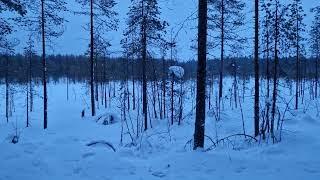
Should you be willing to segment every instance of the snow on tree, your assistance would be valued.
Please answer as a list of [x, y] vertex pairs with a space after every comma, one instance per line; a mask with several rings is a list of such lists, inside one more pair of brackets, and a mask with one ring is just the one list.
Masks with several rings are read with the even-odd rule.
[[184, 74], [184, 69], [182, 67], [178, 66], [170, 66], [169, 69], [169, 74], [172, 75], [172, 73], [175, 77], [180, 79], [183, 78]]

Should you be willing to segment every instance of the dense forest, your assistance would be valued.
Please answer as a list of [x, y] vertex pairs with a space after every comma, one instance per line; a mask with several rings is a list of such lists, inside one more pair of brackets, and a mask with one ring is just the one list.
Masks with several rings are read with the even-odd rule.
[[[61, 78], [68, 78], [74, 81], [82, 81], [90, 79], [90, 73], [88, 69], [89, 62], [87, 56], [65, 55], [51, 55], [47, 57], [48, 75], [49, 79], [57, 81]], [[129, 77], [139, 79], [141, 76], [141, 72], [140, 59], [130, 60], [129, 62], [124, 58], [110, 58], [106, 57], [98, 60], [96, 69], [97, 77], [96, 82], [115, 80], [124, 80], [125, 78], [123, 71], [124, 70], [128, 71]], [[25, 56], [21, 55], [7, 57], [3, 56], [0, 61], [0, 78], [4, 81], [6, 73], [6, 62], [8, 58], [8, 77], [9, 81], [22, 83], [27, 81], [28, 68], [26, 65], [26, 61]], [[224, 71], [227, 77], [236, 75], [242, 78], [251, 78], [254, 74], [253, 58], [245, 58], [226, 58], [225, 61]], [[196, 67], [197, 61], [175, 61], [165, 60], [165, 65], [164, 69], [168, 69], [171, 66], [182, 66], [185, 70], [184, 79], [187, 80], [196, 78]], [[279, 77], [290, 80], [294, 80], [296, 73], [295, 62], [295, 58], [286, 58], [284, 59], [280, 59], [280, 64]], [[306, 59], [301, 57], [302, 76], [307, 79], [314, 79], [315, 77], [317, 58]], [[163, 60], [161, 59], [150, 59], [148, 66], [153, 68], [147, 69], [148, 77], [161, 77]], [[32, 73], [32, 77], [36, 81], [40, 81], [42, 76], [41, 67], [41, 59], [38, 55], [32, 58], [32, 65], [31, 69]], [[219, 74], [219, 59], [215, 59], [213, 60], [208, 60], [207, 73], [209, 78], [216, 78]], [[267, 72], [267, 63], [265, 59], [260, 59], [261, 76], [266, 78]], [[129, 68], [124, 67], [127, 63], [129, 64]], [[170, 78], [167, 73], [166, 78]]]

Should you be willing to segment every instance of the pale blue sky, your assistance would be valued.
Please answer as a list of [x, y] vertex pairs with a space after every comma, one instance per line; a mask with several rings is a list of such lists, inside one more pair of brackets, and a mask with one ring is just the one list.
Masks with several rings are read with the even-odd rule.
[[[55, 40], [54, 41], [54, 49], [49, 50], [49, 54], [56, 53], [65, 54], [83, 54], [87, 48], [88, 42], [88, 32], [84, 31], [82, 27], [89, 19], [88, 17], [80, 16], [76, 16], [68, 12], [65, 16], [69, 22], [66, 25], [66, 30], [63, 36]], [[170, 26], [168, 29], [168, 39], [169, 37], [171, 27], [176, 31], [180, 24], [188, 17], [197, 10], [197, 0], [159, 0], [160, 7], [162, 8], [162, 15], [163, 19], [169, 22]], [[177, 38], [178, 45], [177, 46], [177, 58], [187, 60], [195, 58], [195, 52], [189, 49], [192, 44], [191, 41], [195, 36], [196, 32], [196, 20], [191, 20], [187, 22]], [[119, 14], [119, 30], [116, 32], [106, 32], [106, 38], [111, 39], [112, 45], [111, 50], [118, 53], [114, 54], [114, 56], [119, 56], [121, 50], [120, 41], [122, 38], [122, 32], [126, 27], [125, 23], [127, 10], [131, 0], [117, 0], [116, 10]], [[253, 6], [254, 0], [250, 1], [246, 1], [247, 5], [247, 18], [246, 22], [248, 22], [243, 32], [243, 36], [252, 37], [253, 35], [253, 30], [251, 31], [253, 19]], [[320, 4], [319, 0], [302, 0], [306, 12], [309, 15], [310, 8]], [[26, 35], [27, 34], [20, 31], [13, 35], [21, 39], [21, 44], [18, 48], [18, 52], [25, 44], [24, 40]], [[74, 0], [70, 0], [68, 5], [71, 9], [76, 10], [80, 8], [79, 5], [74, 2]], [[312, 16], [308, 16], [304, 19], [308, 27], [309, 27], [312, 20]], [[247, 56], [252, 54], [251, 46], [246, 48], [244, 52]], [[218, 53], [212, 52], [210, 54], [214, 56]], [[289, 0], [285, 0], [285, 2], [289, 2]], [[248, 44], [253, 44], [249, 42]]]

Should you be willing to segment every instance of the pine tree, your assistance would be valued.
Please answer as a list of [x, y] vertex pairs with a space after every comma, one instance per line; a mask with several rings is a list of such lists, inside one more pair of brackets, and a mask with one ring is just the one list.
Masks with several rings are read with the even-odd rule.
[[89, 11], [77, 12], [75, 13], [85, 15], [90, 17], [90, 22], [87, 28], [86, 28], [90, 33], [90, 45], [89, 43], [90, 49], [90, 79], [91, 111], [92, 116], [95, 116], [96, 112], [95, 108], [95, 98], [94, 100], [95, 94], [94, 88], [95, 80], [95, 70], [94, 53], [95, 39], [94, 41], [95, 36], [99, 34], [99, 32], [103, 34], [104, 32], [112, 30], [116, 30], [118, 25], [118, 21], [116, 18], [117, 14], [113, 9], [116, 4], [117, 3], [113, 0], [75, 0], [82, 5], [83, 9], [85, 9], [89, 6]]
[[299, 99], [299, 85], [301, 82], [301, 60], [300, 56], [303, 54], [304, 50], [304, 46], [303, 41], [304, 43], [305, 39], [303, 36], [303, 32], [305, 31], [306, 26], [303, 22], [303, 19], [305, 16], [301, 0], [293, 0], [293, 1], [289, 6], [289, 17], [290, 17], [287, 22], [287, 26], [288, 30], [287, 37], [290, 43], [290, 47], [292, 48], [296, 58], [296, 84], [295, 105], [295, 109], [298, 109]]
[[14, 29], [10, 22], [10, 19], [12, 19], [7, 16], [9, 15], [3, 16], [1, 14], [4, 12], [9, 12], [7, 11], [15, 12], [20, 16], [24, 16], [27, 12], [24, 6], [20, 1], [13, 0], [0, 0], [0, 46], [0, 50], [4, 50], [7, 49], [6, 44], [8, 43], [7, 40], [6, 36], [12, 33]]
[[128, 15], [127, 25], [128, 25], [127, 31], [123, 34], [127, 37], [136, 32], [140, 33], [139, 41], [141, 42], [140, 54], [138, 55], [142, 58], [142, 100], [143, 106], [142, 110], [144, 117], [144, 130], [148, 130], [148, 115], [147, 111], [148, 107], [147, 96], [147, 82], [146, 67], [147, 63], [148, 55], [152, 46], [157, 47], [160, 43], [164, 41], [163, 38], [165, 31], [166, 26], [168, 25], [167, 22], [161, 20], [160, 15], [161, 15], [160, 8], [156, 0], [132, 0]]
[[203, 148], [204, 146], [205, 125], [206, 103], [205, 98], [206, 100], [206, 71], [207, 49], [207, 28], [208, 14], [207, 16], [208, 10], [208, 4], [207, 0], [199, 0], [198, 11], [198, 55], [197, 78], [197, 85], [196, 108], [196, 118], [195, 122], [194, 143], [194, 151], [198, 148]]
[[254, 53], [254, 60], [255, 78], [255, 93], [254, 112], [254, 118], [255, 136], [258, 136], [259, 134], [259, 110], [259, 95], [260, 97], [259, 88], [259, 0], [255, 0], [255, 30]]
[[317, 99], [318, 95], [319, 77], [319, 70], [320, 52], [320, 6], [319, 6], [312, 8], [311, 11], [314, 15], [314, 19], [313, 19], [311, 28], [310, 33], [310, 48], [312, 55], [312, 56], [316, 58], [315, 69], [315, 96]]
[[210, 7], [208, 11], [208, 29], [214, 32], [214, 33], [219, 32], [220, 34], [216, 36], [212, 35], [208, 36], [213, 40], [208, 43], [208, 48], [213, 49], [220, 46], [220, 57], [221, 63], [220, 61], [219, 78], [219, 113], [220, 111], [221, 102], [223, 95], [223, 87], [224, 65], [224, 61], [226, 50], [226, 46], [232, 49], [234, 44], [244, 44], [245, 39], [239, 36], [237, 31], [238, 31], [240, 27], [244, 25], [244, 15], [243, 11], [245, 7], [245, 3], [241, 2], [241, 0], [209, 0]]
[[32, 37], [32, 35], [30, 34], [27, 42], [27, 46], [24, 49], [24, 54], [27, 61], [28, 61], [27, 72], [26, 77], [27, 75], [26, 92], [26, 110], [27, 116], [26, 123], [26, 127], [29, 127], [30, 125], [30, 117], [29, 112], [32, 112], [33, 106], [33, 93], [32, 74], [32, 61], [36, 54], [35, 50], [34, 49], [34, 43]]
[[32, 33], [39, 35], [41, 39], [42, 45], [42, 73], [43, 95], [43, 114], [44, 126], [43, 124], [44, 129], [47, 129], [48, 123], [48, 114], [47, 116], [48, 108], [47, 81], [47, 64], [46, 59], [47, 49], [47, 42], [50, 42], [52, 38], [58, 38], [63, 34], [64, 30], [64, 24], [65, 20], [61, 13], [67, 11], [66, 4], [63, 0], [41, 0], [40, 2], [36, 0], [26, 0], [26, 5], [29, 13], [25, 17], [15, 18], [21, 25], [25, 27], [26, 30]]
[[[275, 132], [275, 123], [277, 112], [278, 85], [279, 75], [279, 61], [280, 57], [283, 57], [286, 52], [280, 50], [284, 50], [286, 48], [281, 48], [281, 45], [285, 44], [288, 40], [287, 39], [287, 34], [290, 30], [287, 25], [288, 13], [288, 7], [281, 4], [279, 0], [266, 0], [262, 6], [265, 13], [265, 20], [263, 20], [264, 34], [264, 42], [266, 47], [264, 51], [265, 51], [267, 55], [266, 57], [269, 59], [273, 58], [273, 69], [272, 76], [273, 74], [272, 95], [272, 99], [267, 99], [267, 112], [269, 108], [269, 102], [271, 107], [271, 111], [270, 122], [269, 121], [269, 115], [267, 114], [266, 122], [262, 122], [262, 134], [265, 139], [265, 132], [270, 131], [274, 143], [276, 141]], [[269, 66], [267, 70], [268, 75], [270, 75], [268, 71], [269, 71]]]
[[264, 16], [261, 22], [263, 28], [262, 35], [262, 42], [264, 58], [266, 62], [266, 78], [267, 82], [266, 103], [266, 116], [263, 120], [261, 129], [261, 133], [264, 140], [265, 139], [266, 131], [268, 131], [269, 133], [270, 128], [269, 124], [270, 120], [270, 81], [271, 81], [270, 62], [272, 55], [272, 44], [271, 46], [272, 40], [273, 29], [272, 22], [272, 12], [270, 8], [271, 4], [267, 1], [262, 3], [261, 7], [264, 14]]

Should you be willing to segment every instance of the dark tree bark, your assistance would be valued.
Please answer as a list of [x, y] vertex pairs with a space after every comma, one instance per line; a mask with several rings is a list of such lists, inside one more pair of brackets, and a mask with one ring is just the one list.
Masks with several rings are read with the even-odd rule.
[[254, 110], [254, 122], [255, 132], [255, 136], [258, 136], [259, 134], [259, 95], [260, 97], [259, 88], [259, 0], [255, 0], [255, 41], [254, 45], [255, 47], [254, 56], [254, 60], [255, 78], [255, 91]]
[[41, 22], [42, 40], [42, 67], [43, 75], [42, 79], [43, 83], [43, 98], [44, 108], [43, 112], [44, 118], [44, 129], [47, 129], [48, 120], [47, 117], [47, 75], [46, 58], [46, 52], [45, 29], [45, 21], [44, 0], [41, 0], [41, 17], [42, 21]]
[[317, 99], [318, 95], [318, 91], [319, 77], [318, 78], [319, 74], [318, 76], [319, 72], [318, 68], [319, 64], [319, 52], [317, 53], [316, 66], [315, 81], [315, 96]]
[[29, 127], [29, 87], [27, 83], [27, 87], [26, 85], [27, 88], [26, 93], [26, 115], [27, 113], [26, 118], [26, 127]]
[[9, 70], [9, 60], [8, 55], [5, 56], [6, 60], [6, 70], [5, 77], [6, 93], [6, 120], [8, 124], [9, 120], [9, 79], [8, 81], [9, 76], [8, 78], [9, 74], [8, 76]]
[[171, 125], [173, 125], [174, 121], [174, 75], [172, 72], [171, 76], [172, 80], [171, 78]]
[[147, 108], [148, 108], [147, 105], [148, 105], [147, 100], [147, 85], [146, 70], [147, 52], [147, 40], [146, 23], [146, 18], [144, 12], [144, 1], [142, 1], [142, 16], [143, 20], [141, 29], [142, 33], [142, 72], [142, 93], [143, 99], [142, 97], [143, 102], [143, 106], [144, 124], [144, 130], [146, 131], [148, 128], [148, 120], [147, 115], [148, 117]]
[[92, 116], [95, 116], [96, 112], [95, 111], [95, 102], [94, 82], [94, 30], [93, 25], [94, 27], [93, 16], [93, 0], [90, 0], [90, 80], [91, 98], [91, 110]]
[[279, 33], [280, 35], [279, 28], [279, 18], [278, 14], [279, 6], [279, 1], [277, 0], [276, 2], [275, 25], [274, 48], [274, 54], [275, 52], [274, 59], [274, 64], [273, 83], [273, 92], [272, 103], [272, 107], [271, 114], [272, 112], [271, 126], [270, 133], [271, 131], [271, 136], [273, 140], [274, 143], [275, 141], [274, 128], [274, 124], [276, 112], [277, 93], [277, 89], [278, 73], [278, 66], [279, 62], [278, 51]]
[[133, 108], [131, 109], [135, 110], [136, 108], [136, 101], [135, 86], [135, 82], [134, 67], [134, 60], [132, 57], [132, 63], [131, 67], [132, 75], [132, 98]]
[[[296, 20], [296, 92], [295, 99], [296, 97], [295, 105], [295, 109], [298, 109], [299, 97], [299, 92], [300, 76], [301, 76], [300, 73], [300, 67], [299, 50], [299, 20]], [[297, 12], [298, 14], [298, 11]]]
[[33, 92], [32, 77], [32, 59], [33, 58], [29, 57], [29, 76], [28, 74], [29, 78], [29, 91], [30, 101], [29, 99], [30, 103], [30, 107], [29, 109], [31, 113], [33, 110]]
[[163, 109], [162, 107], [163, 111], [163, 117], [166, 118], [166, 75], [165, 71], [166, 73], [165, 69], [166, 65], [165, 67], [166, 61], [165, 63], [165, 58], [163, 58], [162, 61], [162, 83], [163, 99]]
[[207, 47], [207, 10], [208, 3], [207, 5], [207, 0], [199, 0], [198, 15], [198, 56], [197, 79], [197, 86], [196, 109], [196, 118], [195, 122], [194, 143], [194, 151], [198, 148], [203, 148], [204, 146], [205, 121], [206, 104], [206, 69]]
[[[224, 51], [225, 33], [224, 25], [225, 21], [224, 16], [225, 15], [224, 8], [224, 0], [221, 0], [221, 43], [220, 56], [220, 60], [221, 60], [220, 64], [219, 87], [219, 112], [221, 109], [221, 101], [223, 94], [223, 80], [224, 62]], [[220, 116], [220, 111], [219, 113], [219, 118]]]

